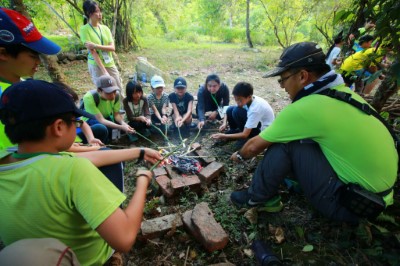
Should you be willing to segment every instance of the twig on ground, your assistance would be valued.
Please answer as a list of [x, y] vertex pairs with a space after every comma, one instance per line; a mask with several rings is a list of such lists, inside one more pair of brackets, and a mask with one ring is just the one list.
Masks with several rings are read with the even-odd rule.
[[184, 265], [185, 266], [187, 265], [187, 261], [190, 248], [190, 246], [188, 246], [186, 253], [186, 255]]

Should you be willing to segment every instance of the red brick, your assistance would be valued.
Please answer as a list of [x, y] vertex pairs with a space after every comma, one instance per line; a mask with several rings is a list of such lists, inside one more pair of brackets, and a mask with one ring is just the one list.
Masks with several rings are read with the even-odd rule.
[[227, 244], [229, 239], [227, 234], [219, 223], [217, 223], [212, 212], [208, 206], [208, 203], [202, 202], [194, 207], [191, 217], [191, 220], [193, 224], [193, 228], [197, 231], [198, 235], [200, 241], [206, 249], [210, 252], [223, 249]]
[[206, 164], [209, 164], [215, 161], [216, 159], [216, 158], [211, 156], [207, 151], [203, 150], [197, 150], [193, 152], [198, 156], [203, 156], [200, 158], [198, 158]]
[[171, 165], [167, 165], [166, 167], [166, 171], [168, 174], [168, 176], [172, 179], [181, 179], [181, 175], [179, 174], [174, 170], [173, 171], [173, 166]]
[[206, 183], [210, 183], [214, 178], [218, 177], [221, 172], [224, 171], [224, 166], [222, 163], [216, 162], [212, 162], [201, 170], [201, 171], [198, 175], [202, 181]]
[[151, 239], [162, 236], [165, 233], [171, 230], [171, 229], [175, 229], [182, 226], [182, 219], [180, 215], [176, 214], [172, 214], [156, 218], [154, 219], [143, 221], [141, 225], [141, 234], [142, 234], [144, 238]]
[[201, 144], [196, 142], [197, 143], [193, 143], [191, 146], [192, 151], [193, 150], [197, 150], [201, 149]]
[[197, 175], [191, 175], [189, 176], [180, 176], [182, 177], [178, 179], [178, 178], [171, 179], [171, 185], [175, 193], [176, 192], [177, 192], [185, 187], [189, 186], [191, 190], [195, 190], [199, 188], [201, 184], [201, 182]]
[[153, 173], [155, 177], [157, 177], [163, 175], [167, 175], [167, 173], [164, 167], [155, 167], [157, 168], [153, 169]]
[[160, 188], [163, 194], [167, 197], [172, 197], [174, 193], [174, 191], [171, 185], [171, 180], [165, 175], [160, 176], [156, 177], [156, 181]]

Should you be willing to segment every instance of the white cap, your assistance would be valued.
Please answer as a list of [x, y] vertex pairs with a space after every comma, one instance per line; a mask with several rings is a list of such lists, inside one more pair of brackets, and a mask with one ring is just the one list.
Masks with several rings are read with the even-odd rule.
[[154, 75], [151, 79], [151, 87], [154, 88], [161, 87], [165, 87], [165, 85], [164, 81], [162, 77], [157, 75]]

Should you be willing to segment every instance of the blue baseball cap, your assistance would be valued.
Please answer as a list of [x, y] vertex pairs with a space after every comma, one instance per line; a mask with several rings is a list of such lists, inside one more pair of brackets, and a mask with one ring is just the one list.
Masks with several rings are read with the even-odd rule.
[[71, 95], [67, 93], [64, 89], [55, 84], [40, 80], [35, 80], [31, 79], [25, 81], [19, 82], [12, 85], [2, 93], [0, 101], [0, 118], [3, 124], [14, 125], [30, 121], [34, 121], [43, 119], [66, 113], [74, 113], [77, 117], [84, 116], [88, 118], [96, 118], [83, 110], [77, 108]]
[[15, 44], [21, 44], [39, 53], [47, 55], [53, 55], [58, 53], [62, 49], [57, 44], [44, 37], [40, 33], [31, 21], [21, 14], [13, 10], [0, 7], [0, 44], [6, 45]]
[[185, 88], [187, 87], [187, 83], [186, 80], [182, 77], [178, 77], [174, 82], [174, 88]]

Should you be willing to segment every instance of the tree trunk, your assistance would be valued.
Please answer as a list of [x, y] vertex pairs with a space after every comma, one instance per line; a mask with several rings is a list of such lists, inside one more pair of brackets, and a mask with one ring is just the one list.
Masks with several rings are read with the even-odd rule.
[[250, 0], [247, 0], [246, 3], [246, 35], [248, 44], [250, 48], [252, 48], [254, 47], [251, 39], [250, 32], [250, 24], [249, 20], [250, 12]]
[[397, 92], [399, 88], [397, 87], [396, 82], [393, 81], [391, 76], [388, 75], [381, 83], [379, 87], [378, 87], [374, 96], [372, 100], [371, 104], [375, 109], [378, 113], [380, 112], [386, 102], [393, 94]]
[[[57, 57], [55, 56], [49, 56], [41, 54], [40, 56], [42, 61], [45, 66], [52, 81], [65, 82], [66, 79], [58, 63], [57, 62]], [[25, 16], [29, 19], [31, 19], [29, 14], [27, 12], [24, 3], [23, 5], [23, 0], [11, 0], [10, 3], [12, 8]]]

